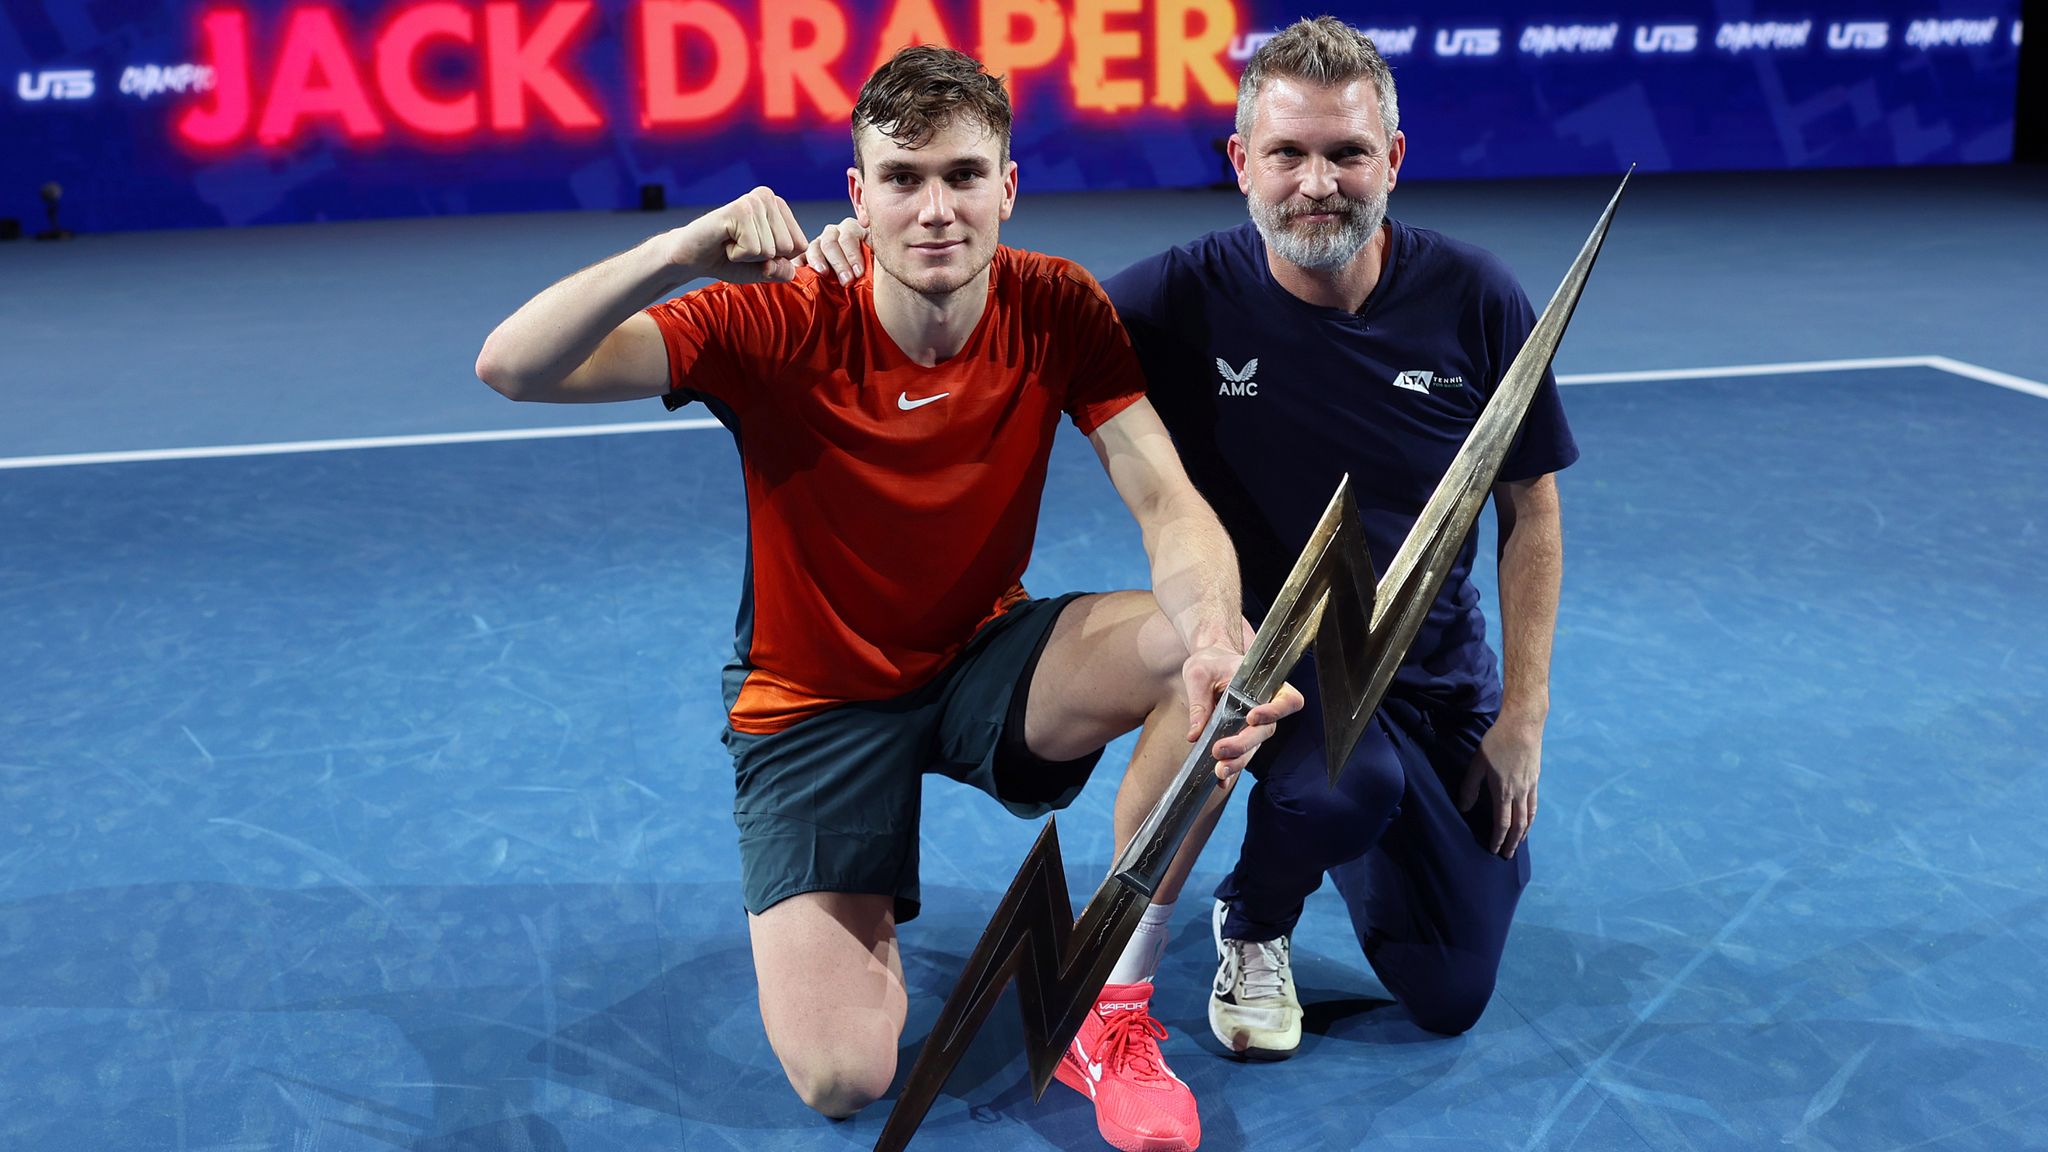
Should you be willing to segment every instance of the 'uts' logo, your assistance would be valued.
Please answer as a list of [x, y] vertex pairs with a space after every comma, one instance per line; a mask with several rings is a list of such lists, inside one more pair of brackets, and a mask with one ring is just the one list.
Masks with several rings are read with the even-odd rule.
[[1257, 370], [1259, 361], [1256, 357], [1248, 361], [1242, 369], [1234, 369], [1223, 359], [1217, 358], [1215, 363], [1223, 378], [1218, 394], [1226, 396], [1257, 396], [1257, 385], [1253, 378]]
[[1273, 31], [1243, 32], [1231, 43], [1227, 54], [1231, 60], [1240, 62], [1249, 60], [1259, 47], [1279, 33]]
[[1829, 48], [1836, 50], [1881, 50], [1889, 43], [1889, 22], [1850, 22], [1830, 24], [1828, 34]]
[[89, 70], [58, 70], [35, 73], [20, 72], [16, 90], [23, 101], [37, 102], [48, 100], [82, 100], [91, 98], [95, 92], [95, 74]]
[[1697, 25], [1658, 25], [1654, 26], [1638, 26], [1635, 33], [1634, 46], [1639, 53], [1689, 53], [1696, 50], [1699, 38]]
[[1450, 57], [1461, 56], [1490, 57], [1499, 53], [1501, 45], [1501, 31], [1497, 28], [1460, 28], [1456, 29], [1439, 29], [1435, 38], [1436, 55]]

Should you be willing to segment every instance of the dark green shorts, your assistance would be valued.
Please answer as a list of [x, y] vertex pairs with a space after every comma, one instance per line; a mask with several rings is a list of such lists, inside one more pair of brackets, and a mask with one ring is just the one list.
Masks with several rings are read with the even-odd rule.
[[813, 890], [894, 895], [896, 921], [906, 922], [919, 914], [918, 839], [922, 775], [932, 771], [980, 788], [1026, 819], [1066, 806], [1077, 796], [1101, 754], [1100, 750], [1074, 761], [1050, 762], [1033, 757], [1024, 743], [1024, 717], [1031, 675], [1061, 611], [1081, 593], [1020, 604], [982, 628], [937, 678], [912, 692], [888, 700], [846, 704], [769, 735], [725, 734], [736, 768], [735, 819], [739, 827], [745, 907], [756, 914], [789, 897]]

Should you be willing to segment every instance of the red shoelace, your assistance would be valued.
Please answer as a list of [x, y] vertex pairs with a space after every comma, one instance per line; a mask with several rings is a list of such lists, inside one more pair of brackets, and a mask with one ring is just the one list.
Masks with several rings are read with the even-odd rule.
[[1104, 1020], [1104, 1030], [1097, 1044], [1096, 1058], [1104, 1068], [1139, 1080], [1160, 1081], [1168, 1079], [1157, 1043], [1168, 1036], [1167, 1028], [1152, 1018], [1147, 1010], [1134, 1008], [1110, 1012]]

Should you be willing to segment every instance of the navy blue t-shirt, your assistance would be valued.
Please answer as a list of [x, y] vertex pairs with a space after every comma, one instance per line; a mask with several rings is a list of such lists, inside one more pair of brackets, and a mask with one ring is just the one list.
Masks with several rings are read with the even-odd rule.
[[[1151, 400], [1172, 434], [1190, 476], [1216, 511], [1239, 551], [1248, 617], [1262, 619], [1344, 473], [1349, 473], [1376, 571], [1383, 573], [1534, 324], [1533, 308], [1504, 264], [1482, 249], [1391, 220], [1388, 255], [1368, 303], [1356, 314], [1303, 302], [1273, 280], [1260, 235], [1251, 221], [1141, 261], [1104, 283], [1145, 366]], [[1500, 677], [1470, 573], [1477, 543], [1468, 537], [1390, 691], [1440, 706], [1489, 710], [1499, 707]], [[1553, 380], [1547, 373], [1498, 479], [1530, 479], [1564, 468], [1578, 456]]]

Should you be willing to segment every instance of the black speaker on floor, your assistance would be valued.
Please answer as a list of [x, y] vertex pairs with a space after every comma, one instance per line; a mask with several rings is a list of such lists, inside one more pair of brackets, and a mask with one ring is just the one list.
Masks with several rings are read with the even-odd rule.
[[2020, 50], [2014, 149], [2016, 162], [2048, 164], [2048, 0], [2024, 0], [2021, 6], [2022, 34]]
[[22, 234], [22, 227], [18, 218], [0, 218], [0, 241], [18, 240]]
[[666, 205], [664, 185], [651, 183], [640, 185], [640, 210], [648, 212], [665, 211]]

